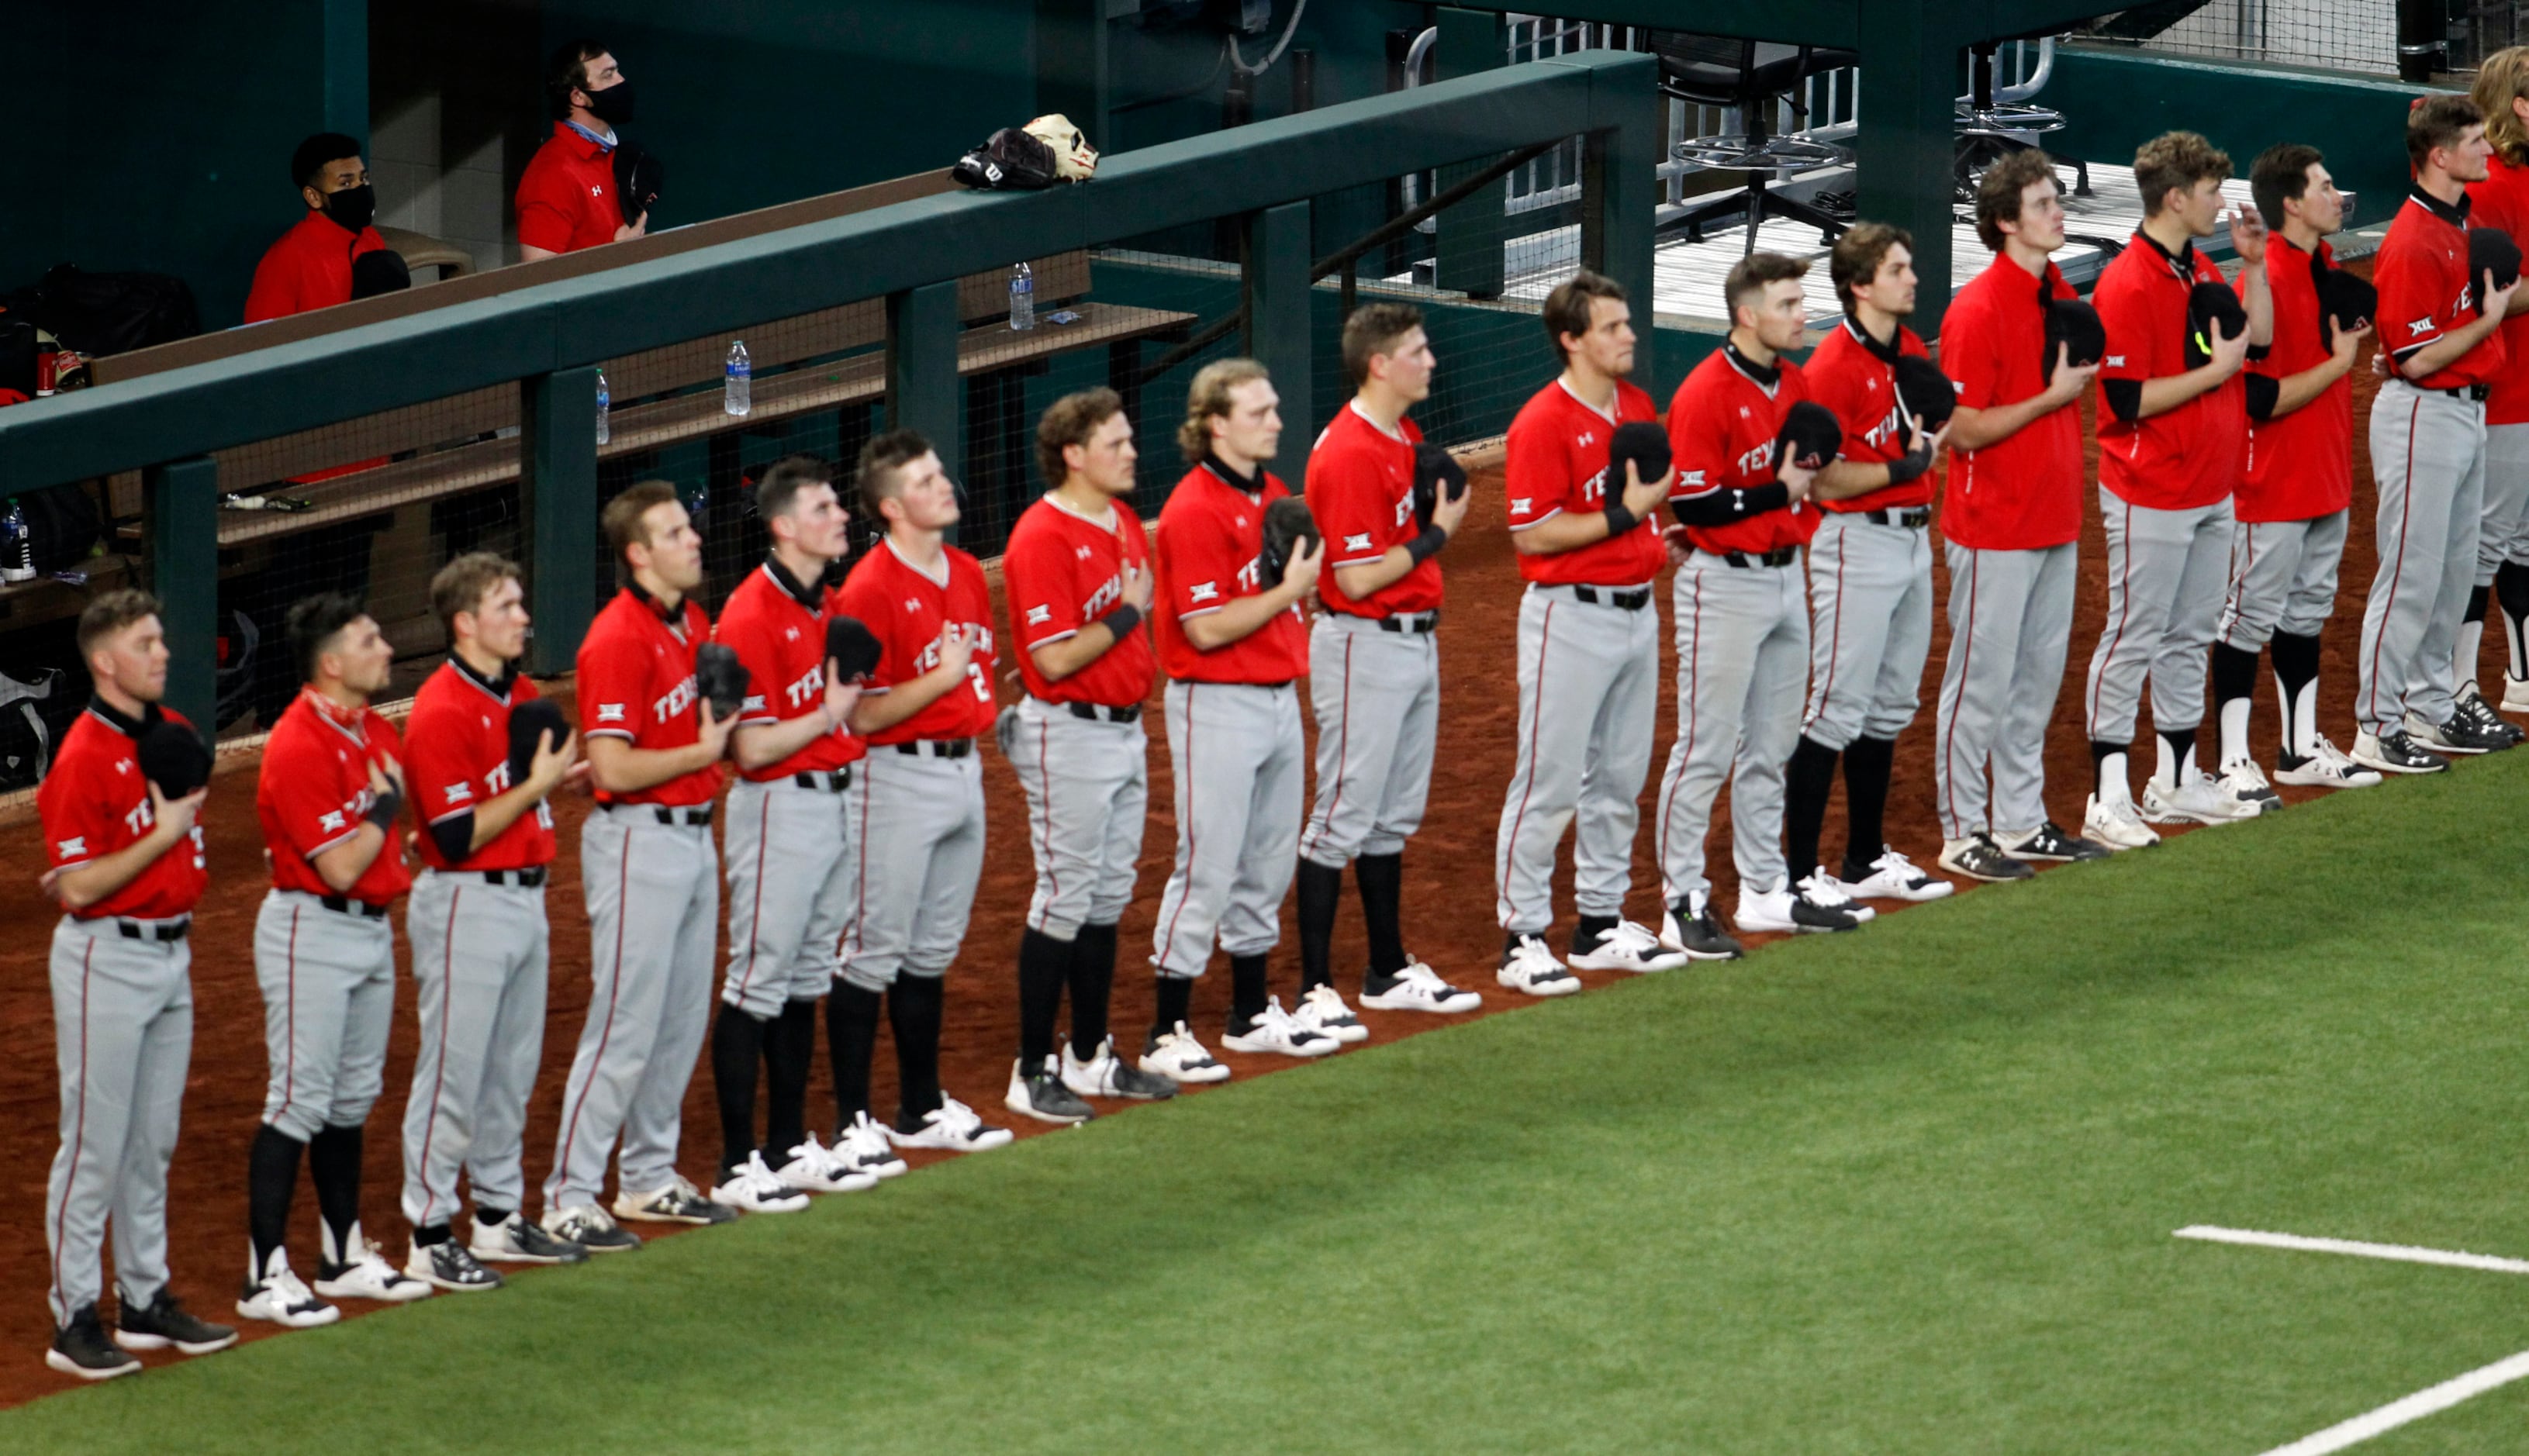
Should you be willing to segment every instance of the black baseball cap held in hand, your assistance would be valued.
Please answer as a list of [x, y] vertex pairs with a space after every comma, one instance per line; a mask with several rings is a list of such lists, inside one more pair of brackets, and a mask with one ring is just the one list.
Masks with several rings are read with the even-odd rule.
[[1303, 497], [1284, 495], [1265, 507], [1258, 564], [1260, 581], [1267, 591], [1279, 587], [1298, 543], [1305, 540], [1315, 547], [1322, 538]]
[[2186, 363], [2191, 370], [2211, 361], [2214, 342], [2238, 338], [2248, 326], [2246, 313], [2236, 293], [2226, 284], [2202, 282], [2190, 288]]
[[1426, 441], [1416, 444], [1416, 468], [1414, 488], [1415, 512], [1420, 525], [1428, 526], [1443, 489], [1452, 504], [1462, 498], [1468, 488], [1468, 474], [1446, 447]]
[[846, 615], [836, 615], [828, 620], [826, 631], [826, 655], [834, 663], [838, 681], [850, 682], [866, 676], [879, 668], [883, 652], [882, 645], [868, 627], [859, 619]]
[[2046, 305], [2044, 351], [2044, 375], [2050, 385], [2060, 352], [2069, 346], [2071, 367], [2081, 368], [2097, 364], [2104, 358], [2107, 341], [2104, 327], [2092, 305], [2078, 298], [2051, 298]]
[[2323, 322], [2333, 330], [2356, 329], [2371, 323], [2376, 317], [2379, 296], [2376, 288], [2370, 282], [2341, 269], [2324, 268], [2316, 276], [2316, 290]]
[[553, 747], [558, 749], [569, 737], [570, 725], [562, 708], [552, 700], [539, 698], [516, 703], [511, 710], [508, 725], [509, 740], [508, 758], [511, 788], [524, 782], [536, 754], [546, 748], [544, 740], [549, 736]]
[[2492, 286], [2498, 289], [2511, 286], [2521, 276], [2523, 255], [2520, 247], [2504, 230], [2488, 227], [2471, 227], [2468, 231], [2470, 280], [2472, 284], [2482, 281], [2490, 270], [2493, 275]]
[[744, 705], [748, 674], [734, 650], [720, 642], [703, 643], [697, 650], [695, 667], [696, 689], [710, 703], [713, 719], [725, 719], [738, 712]]
[[171, 720], [161, 718], [143, 731], [136, 742], [136, 756], [144, 776], [169, 800], [182, 799], [206, 785], [212, 765], [212, 754], [195, 732]]
[[1638, 478], [1644, 483], [1655, 482], [1668, 473], [1674, 463], [1671, 442], [1665, 431], [1655, 423], [1636, 421], [1619, 425], [1611, 438], [1606, 492], [1609, 496], [1620, 496], [1627, 484], [1625, 469], [1628, 460], [1634, 463]]
[[1919, 418], [1926, 433], [1936, 433], [1951, 420], [1957, 403], [1957, 389], [1938, 367], [1925, 358], [1906, 354], [1893, 365], [1894, 384], [1902, 411], [1907, 415]]
[[1835, 414], [1825, 406], [1809, 399], [1792, 403], [1776, 439], [1776, 462], [1812, 470], [1821, 469], [1838, 457], [1845, 434]]

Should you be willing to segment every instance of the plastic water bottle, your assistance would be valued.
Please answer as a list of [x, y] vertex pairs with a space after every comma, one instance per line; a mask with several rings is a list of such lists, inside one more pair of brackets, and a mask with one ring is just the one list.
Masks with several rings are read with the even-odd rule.
[[34, 580], [36, 573], [32, 561], [30, 532], [17, 498], [10, 497], [5, 517], [0, 517], [0, 583], [19, 583]]
[[726, 413], [731, 416], [745, 416], [751, 411], [751, 361], [742, 340], [733, 340], [726, 362], [724, 405]]
[[1009, 284], [1009, 328], [1014, 331], [1027, 331], [1036, 327], [1032, 269], [1027, 262], [1021, 261], [1013, 267]]
[[602, 445], [611, 442], [610, 413], [611, 395], [608, 382], [602, 368], [597, 371], [595, 389], [595, 442]]

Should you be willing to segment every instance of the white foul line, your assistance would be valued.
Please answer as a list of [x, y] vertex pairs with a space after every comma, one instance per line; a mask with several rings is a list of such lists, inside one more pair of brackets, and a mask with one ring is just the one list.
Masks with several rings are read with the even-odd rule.
[[2191, 1225], [2175, 1231], [2175, 1237], [2309, 1252], [2318, 1252], [2529, 1275], [2529, 1261], [2469, 1253], [2397, 1245], [2199, 1225]]
[[2367, 1413], [2283, 1446], [2272, 1448], [2261, 1456], [2324, 1456], [2453, 1406], [2487, 1390], [2529, 1377], [2529, 1352], [2523, 1352], [2410, 1395]]

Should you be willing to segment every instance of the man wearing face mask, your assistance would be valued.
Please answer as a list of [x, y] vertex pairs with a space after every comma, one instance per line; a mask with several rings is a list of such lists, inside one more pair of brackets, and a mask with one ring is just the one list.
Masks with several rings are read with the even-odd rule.
[[404, 264], [371, 226], [376, 201], [357, 139], [339, 133], [319, 133], [298, 144], [292, 170], [307, 212], [265, 254], [257, 268], [243, 315], [248, 325], [405, 287], [409, 279]]
[[568, 252], [645, 235], [649, 197], [635, 202], [622, 197], [618, 176], [618, 149], [631, 150], [615, 130], [634, 119], [634, 89], [603, 42], [583, 38], [566, 43], [554, 54], [547, 69], [547, 95], [556, 121], [553, 134], [527, 166], [515, 195], [517, 234], [522, 261], [531, 262]]

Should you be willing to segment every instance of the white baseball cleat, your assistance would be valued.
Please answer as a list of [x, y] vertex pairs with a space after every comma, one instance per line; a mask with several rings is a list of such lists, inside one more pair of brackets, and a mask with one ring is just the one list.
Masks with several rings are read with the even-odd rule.
[[865, 1110], [856, 1114], [851, 1123], [838, 1132], [831, 1154], [853, 1171], [868, 1173], [882, 1179], [897, 1176], [907, 1170], [908, 1164], [894, 1155], [892, 1141], [886, 1130]]
[[2198, 768], [2183, 774], [2175, 789], [2163, 789], [2156, 776], [2144, 786], [2139, 806], [2142, 817], [2154, 823], [2189, 823], [2216, 825], [2259, 817], [2260, 810], [2230, 796], [2211, 777]]
[[828, 1193], [860, 1191], [876, 1186], [880, 1175], [874, 1171], [855, 1168], [836, 1152], [829, 1150], [811, 1133], [803, 1142], [788, 1150], [786, 1161], [774, 1174], [780, 1182], [809, 1193]]
[[1092, 1058], [1085, 1061], [1077, 1058], [1067, 1040], [1060, 1051], [1061, 1078], [1065, 1086], [1080, 1097], [1156, 1101], [1173, 1097], [1177, 1090], [1175, 1082], [1168, 1077], [1143, 1069], [1117, 1057], [1111, 1035], [1103, 1040]]
[[1799, 893], [1785, 886], [1768, 891], [1753, 891], [1742, 886], [1733, 921], [1741, 932], [1793, 932], [1802, 933], [1848, 931], [1858, 927], [1859, 919], [1841, 906], [1825, 904], [1805, 883]]
[[1856, 924], [1865, 924], [1876, 918], [1876, 910], [1861, 904], [1847, 891], [1842, 882], [1826, 872], [1822, 866], [1813, 868], [1812, 873], [1795, 882], [1792, 888], [1797, 895], [1814, 905], [1841, 910], [1854, 918]]
[[1249, 1054], [1272, 1054], [1303, 1058], [1317, 1058], [1331, 1054], [1340, 1046], [1332, 1038], [1303, 1026], [1279, 1006], [1278, 997], [1269, 997], [1265, 1012], [1255, 1018], [1247, 1031], [1225, 1033], [1222, 1039], [1226, 1049]]
[[1567, 962], [1572, 968], [1648, 973], [1673, 969], [1685, 965], [1690, 958], [1684, 949], [1665, 945], [1658, 935], [1637, 923], [1620, 919], [1615, 926], [1599, 935], [1594, 945], [1586, 951], [1576, 947]]
[[1372, 1009], [1425, 1012], [1451, 1015], [1474, 1010], [1481, 1005], [1481, 995], [1446, 983], [1427, 963], [1410, 958], [1405, 967], [1383, 983], [1373, 974], [1366, 976], [1360, 1004]]
[[275, 1248], [268, 1257], [260, 1279], [249, 1280], [236, 1306], [237, 1313], [244, 1318], [266, 1321], [292, 1327], [316, 1327], [337, 1322], [341, 1310], [317, 1298], [289, 1267], [286, 1250]]
[[1821, 869], [1818, 877], [1831, 880], [1849, 899], [1922, 903], [1947, 897], [1954, 893], [1955, 885], [1921, 871], [1905, 855], [1883, 846], [1880, 855], [1868, 864], [1868, 873], [1857, 880], [1828, 875]]
[[403, 1304], [429, 1296], [431, 1285], [395, 1269], [384, 1257], [379, 1247], [362, 1234], [355, 1222], [347, 1245], [353, 1255], [345, 1266], [329, 1269], [320, 1263], [319, 1276], [314, 1285], [315, 1294], [327, 1299], [358, 1299]]
[[2380, 784], [2384, 779], [2379, 772], [2358, 763], [2321, 735], [2314, 738], [2312, 754], [2304, 759], [2286, 754], [2279, 761], [2274, 781], [2296, 786], [2335, 788], [2366, 787]]
[[2225, 763], [2220, 776], [2215, 782], [2218, 791], [2259, 814], [2281, 811], [2286, 806], [2255, 761], [2243, 758]]
[[957, 1099], [943, 1095], [942, 1107], [923, 1116], [920, 1127], [910, 1131], [889, 1128], [889, 1137], [896, 1147], [933, 1148], [963, 1152], [980, 1151], [1002, 1147], [1014, 1139], [1009, 1129], [986, 1125], [972, 1110]]
[[[1572, 994], [1584, 989], [1579, 977], [1556, 958], [1539, 936], [1523, 934], [1503, 956], [1496, 976], [1498, 983], [1507, 988], [1539, 997], [1554, 997]], [[1683, 963], [1683, 953], [1677, 953], [1676, 962]]]
[[2504, 679], [2504, 689], [2501, 703], [2502, 711], [2529, 713], [2529, 679], [2511, 678], [2506, 671]]
[[1331, 984], [1309, 987], [1292, 1014], [1301, 1024], [1345, 1044], [1366, 1042], [1371, 1033]]
[[1142, 1071], [1166, 1077], [1176, 1083], [1213, 1083], [1230, 1079], [1231, 1069], [1213, 1058], [1183, 1021], [1177, 1021], [1172, 1031], [1160, 1034], [1138, 1061]]
[[2160, 835], [2143, 822], [2130, 799], [2119, 798], [2104, 802], [2094, 795], [2087, 800], [2083, 824], [2083, 836], [2118, 852], [2150, 847], [2160, 843]]

